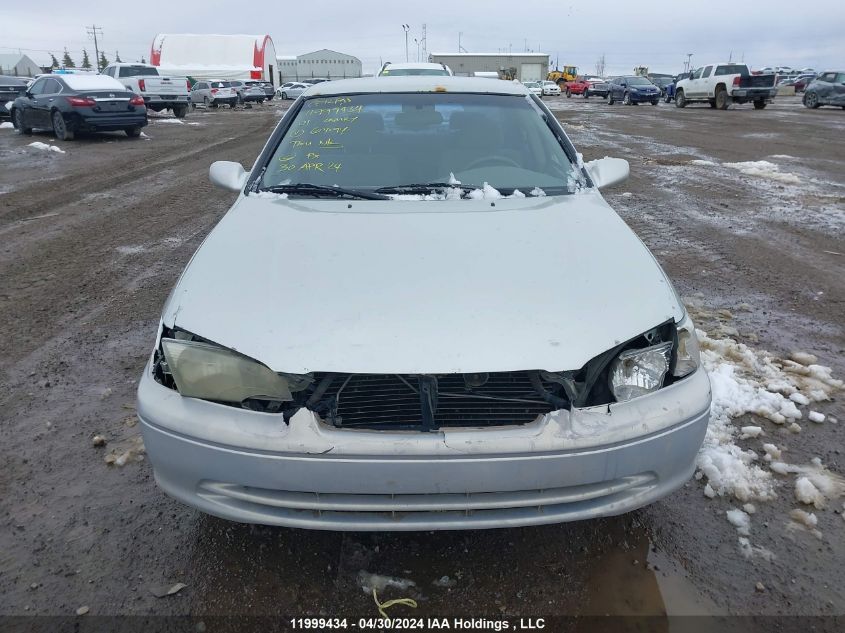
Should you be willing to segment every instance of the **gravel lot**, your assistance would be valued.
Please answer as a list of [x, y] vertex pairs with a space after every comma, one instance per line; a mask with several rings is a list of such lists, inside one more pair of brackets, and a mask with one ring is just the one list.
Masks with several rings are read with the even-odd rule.
[[[705, 498], [698, 480], [657, 504], [618, 518], [553, 526], [468, 533], [335, 534], [233, 524], [200, 514], [169, 499], [155, 487], [149, 463], [135, 450], [125, 466], [108, 465], [105, 458], [140, 447], [133, 402], [136, 383], [151, 346], [164, 299], [195, 249], [235, 198], [208, 184], [207, 167], [220, 158], [251, 164], [286, 106], [275, 101], [249, 110], [194, 111], [183, 123], [157, 117], [139, 140], [112, 133], [61, 144], [44, 132], [27, 138], [5, 128], [0, 136], [0, 464], [0, 615], [71, 615], [85, 605], [91, 614], [379, 615], [358, 579], [360, 570], [413, 580], [416, 585], [404, 591], [386, 589], [383, 597], [413, 596], [420, 602], [414, 615], [548, 615], [702, 613], [831, 615], [845, 613], [845, 529], [841, 499], [818, 514], [822, 539], [790, 527], [788, 513], [797, 503], [786, 488], [755, 514], [755, 543], [773, 552], [773, 560], [740, 556], [735, 529], [724, 519], [731, 500]], [[845, 377], [845, 139], [845, 113], [838, 109], [805, 110], [796, 98], [783, 98], [762, 112], [743, 105], [724, 112], [702, 107], [609, 106], [599, 99], [546, 99], [587, 161], [609, 155], [630, 160], [632, 178], [605, 196], [651, 249], [681, 292], [713, 309], [729, 309], [744, 342], [780, 355], [799, 350], [813, 353], [840, 378]], [[844, 473], [845, 408], [841, 396], [817, 408], [842, 424], [804, 424], [798, 436], [766, 427], [797, 464], [818, 456], [833, 472]], [[747, 174], [724, 163], [764, 160], [777, 164], [781, 179]], [[156, 599], [149, 588], [185, 582], [178, 594]], [[29, 147], [34, 140], [61, 147], [64, 153]], [[91, 444], [98, 433], [109, 440], [104, 448]]]

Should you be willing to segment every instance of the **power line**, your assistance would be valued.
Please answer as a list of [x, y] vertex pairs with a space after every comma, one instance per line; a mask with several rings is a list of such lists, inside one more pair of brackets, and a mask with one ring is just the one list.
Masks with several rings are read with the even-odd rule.
[[91, 27], [86, 27], [87, 32], [89, 36], [93, 36], [95, 47], [95, 64], [98, 71], [101, 70], [97, 36], [99, 35], [102, 36], [102, 29], [93, 24]]

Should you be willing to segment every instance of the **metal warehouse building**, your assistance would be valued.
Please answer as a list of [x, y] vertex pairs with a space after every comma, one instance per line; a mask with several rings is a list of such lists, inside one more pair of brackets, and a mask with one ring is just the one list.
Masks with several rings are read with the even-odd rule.
[[224, 35], [202, 34], [159, 34], [154, 39], [150, 56], [150, 63], [161, 68], [163, 72], [207, 79], [261, 79], [275, 83], [277, 76], [277, 66], [275, 46], [269, 35]]
[[294, 81], [311, 78], [324, 78], [333, 79], [362, 77], [362, 63], [357, 57], [328, 49], [322, 49], [317, 51], [295, 56], [281, 56], [277, 58], [280, 84], [290, 81]]
[[429, 62], [444, 63], [450, 67], [455, 75], [464, 76], [471, 76], [477, 72], [495, 72], [513, 70], [516, 79], [523, 81], [534, 81], [546, 79], [549, 68], [549, 55], [541, 53], [515, 53], [511, 54], [489, 53], [433, 53], [429, 55]]

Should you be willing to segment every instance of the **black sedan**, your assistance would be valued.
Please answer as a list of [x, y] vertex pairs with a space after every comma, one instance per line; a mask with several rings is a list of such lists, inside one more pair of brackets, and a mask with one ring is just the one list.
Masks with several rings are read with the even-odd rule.
[[26, 89], [26, 81], [18, 77], [0, 75], [0, 117], [9, 115], [10, 113], [6, 106], [7, 102], [15, 100], [18, 96], [23, 95]]
[[15, 99], [11, 112], [14, 126], [20, 133], [29, 134], [34, 128], [51, 129], [59, 140], [72, 140], [77, 132], [123, 130], [130, 137], [140, 137], [142, 127], [147, 126], [147, 113], [143, 98], [127, 90], [124, 85], [113, 78], [105, 75], [63, 75], [55, 74], [43, 76], [36, 80], [24, 94]]
[[624, 76], [613, 79], [609, 85], [608, 100], [608, 104], [612, 105], [617, 100], [621, 101], [626, 105], [633, 105], [644, 102], [648, 102], [656, 106], [660, 100], [661, 90], [645, 77], [639, 76]]
[[822, 105], [840, 106], [845, 110], [845, 72], [839, 71], [828, 71], [821, 74], [806, 87], [803, 102], [807, 108], [815, 109]]

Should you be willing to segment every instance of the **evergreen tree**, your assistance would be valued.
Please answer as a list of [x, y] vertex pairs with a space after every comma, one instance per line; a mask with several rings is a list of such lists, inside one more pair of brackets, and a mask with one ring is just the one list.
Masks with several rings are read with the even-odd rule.
[[51, 58], [51, 68], [54, 69], [59, 68], [60, 65], [58, 61], [55, 56], [52, 53], [50, 54]]
[[109, 65], [108, 59], [106, 58], [105, 53], [101, 51], [100, 53], [99, 64], [99, 68], [102, 69]]
[[120, 58], [119, 53], [120, 52], [116, 51], [115, 58], [115, 62], [118, 63], [122, 63], [122, 61]]
[[89, 69], [93, 67], [90, 61], [89, 56], [86, 49], [83, 49], [83, 56], [81, 66], [81, 68], [85, 69]]
[[75, 64], [68, 52], [66, 48], [65, 48], [62, 62], [62, 66], [66, 68], [75, 68]]

